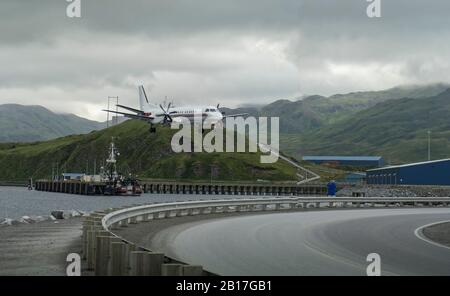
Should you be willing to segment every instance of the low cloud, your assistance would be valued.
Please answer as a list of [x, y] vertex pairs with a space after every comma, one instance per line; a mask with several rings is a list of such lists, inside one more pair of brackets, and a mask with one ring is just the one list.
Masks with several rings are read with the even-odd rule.
[[107, 96], [119, 95], [123, 104], [137, 105], [137, 84], [145, 83], [152, 101], [161, 102], [166, 96], [177, 104], [201, 104], [208, 102], [231, 107], [246, 103], [264, 103], [283, 98], [293, 99], [305, 94], [319, 94], [326, 95], [361, 90], [376, 90], [403, 84], [450, 82], [450, 22], [447, 14], [450, 3], [442, 0], [422, 1], [382, 1], [382, 19], [370, 19], [365, 15], [366, 1], [360, 0], [331, 1], [327, 0], [257, 1], [221, 1], [212, 5], [211, 1], [150, 1], [138, 0], [124, 1], [112, 0], [82, 1], [82, 19], [70, 19], [65, 16], [66, 0], [25, 1], [3, 0], [0, 5], [0, 103], [40, 104], [59, 112], [69, 112], [99, 120], [104, 119], [100, 109], [105, 107]]

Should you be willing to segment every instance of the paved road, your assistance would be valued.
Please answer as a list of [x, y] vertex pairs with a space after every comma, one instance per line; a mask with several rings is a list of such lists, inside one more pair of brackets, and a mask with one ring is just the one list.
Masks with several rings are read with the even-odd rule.
[[450, 220], [450, 210], [443, 208], [439, 209], [373, 209], [316, 211], [222, 218], [211, 220], [194, 222], [170, 227], [158, 233], [150, 243], [150, 247], [158, 249], [164, 248], [165, 252], [188, 263], [201, 264], [207, 269], [222, 275], [365, 275], [367, 254], [374, 252], [380, 254], [382, 263], [382, 275], [450, 275], [450, 250], [433, 245], [421, 240], [415, 236], [414, 230], [422, 225], [442, 220]]

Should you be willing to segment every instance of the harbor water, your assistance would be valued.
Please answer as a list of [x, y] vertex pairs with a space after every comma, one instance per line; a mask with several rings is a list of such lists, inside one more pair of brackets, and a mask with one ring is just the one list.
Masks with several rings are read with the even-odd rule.
[[5, 218], [17, 219], [23, 216], [48, 216], [53, 210], [75, 210], [87, 212], [115, 207], [119, 207], [128, 205], [145, 204], [157, 202], [169, 202], [218, 198], [230, 198], [230, 196], [193, 195], [175, 194], [144, 194], [140, 196], [129, 196], [125, 197], [117, 196], [94, 196], [76, 195], [38, 191], [30, 191], [26, 188], [20, 187], [0, 187], [0, 219]]

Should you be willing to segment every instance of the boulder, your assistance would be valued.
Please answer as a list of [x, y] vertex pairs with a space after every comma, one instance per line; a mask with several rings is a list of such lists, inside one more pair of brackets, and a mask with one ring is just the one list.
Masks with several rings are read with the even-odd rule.
[[86, 217], [90, 215], [90, 213], [88, 212], [83, 211], [79, 210], [78, 212], [83, 216], [81, 217]]
[[56, 211], [52, 211], [51, 213], [51, 217], [52, 215], [55, 219], [62, 220], [60, 219], [65, 219], [64, 215], [64, 211], [58, 210]]
[[68, 210], [64, 210], [63, 213], [63, 219], [70, 219], [72, 216], [72, 211]]
[[18, 225], [19, 223], [19, 221], [12, 219], [8, 218], [4, 218], [2, 222], [0, 224], [3, 225], [9, 226], [14, 225]]
[[71, 210], [70, 213], [71, 217], [79, 217], [83, 216], [83, 212], [76, 210]]
[[36, 222], [40, 222], [47, 221], [48, 219], [48, 218], [41, 216], [32, 216], [31, 218]]
[[28, 224], [32, 224], [37, 222], [29, 216], [22, 216], [19, 220], [20, 223]]

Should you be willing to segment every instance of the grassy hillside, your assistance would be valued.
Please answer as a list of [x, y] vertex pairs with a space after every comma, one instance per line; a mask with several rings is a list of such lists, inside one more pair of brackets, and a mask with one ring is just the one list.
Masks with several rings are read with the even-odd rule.
[[438, 95], [428, 98], [408, 98], [384, 101], [368, 109], [359, 112], [349, 118], [314, 131], [305, 132], [300, 135], [284, 135], [282, 141], [282, 148], [289, 153], [298, 157], [309, 154], [320, 155], [383, 155], [389, 163], [398, 163], [427, 160], [427, 131], [431, 131], [432, 158], [437, 159], [450, 157], [450, 89]]
[[80, 134], [103, 128], [104, 124], [78, 117], [72, 114], [56, 114], [45, 108], [40, 106], [25, 106], [13, 104], [0, 105], [0, 142], [27, 142], [48, 140], [72, 134]]
[[123, 173], [132, 172], [143, 178], [159, 178], [205, 180], [221, 180], [240, 181], [261, 179], [276, 181], [296, 180], [296, 169], [281, 161], [274, 164], [260, 164], [260, 155], [253, 153], [173, 153], [170, 144], [171, 138], [174, 132], [168, 128], [159, 128], [156, 134], [149, 134], [147, 124], [137, 121], [128, 121], [117, 126], [85, 135], [79, 135], [69, 136], [45, 142], [40, 142], [28, 144], [0, 144], [0, 180], [6, 180], [25, 179], [29, 177], [40, 178], [51, 176], [52, 164], [59, 163], [60, 171], [75, 172], [85, 172], [88, 164], [90, 173], [92, 173], [95, 159], [99, 168], [106, 156], [111, 137], [117, 137], [116, 143], [121, 154], [119, 170]]
[[433, 97], [445, 91], [450, 85], [442, 84], [430, 84], [432, 85], [416, 86], [398, 87], [380, 91], [356, 92], [345, 94], [339, 94], [328, 97], [318, 96], [310, 96], [300, 100], [295, 101], [285, 100], [278, 100], [265, 106], [258, 108], [252, 108], [226, 109], [227, 114], [240, 113], [246, 112], [254, 116], [275, 116], [280, 117], [280, 129], [283, 134], [302, 133], [318, 129], [325, 126], [332, 125], [346, 119], [350, 118], [360, 111], [368, 109], [379, 103], [395, 99], [408, 98], [416, 98]]

